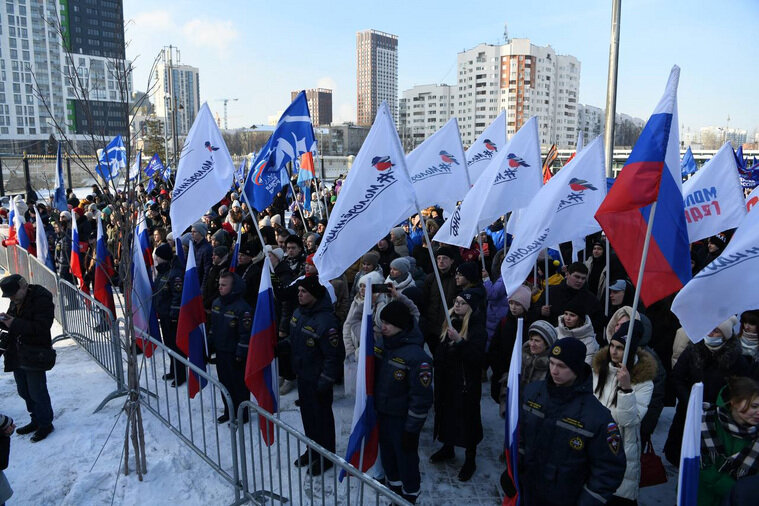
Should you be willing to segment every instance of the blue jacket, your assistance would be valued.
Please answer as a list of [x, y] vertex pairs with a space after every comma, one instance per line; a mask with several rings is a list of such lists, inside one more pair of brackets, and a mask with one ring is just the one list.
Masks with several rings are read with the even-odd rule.
[[382, 346], [375, 346], [376, 365], [375, 378], [375, 407], [378, 413], [406, 419], [404, 431], [418, 434], [423, 426], [428, 412], [433, 403], [432, 375], [433, 377], [432, 358], [423, 350], [424, 340], [418, 328], [414, 326], [414, 330], [404, 331], [394, 336], [384, 338]]
[[525, 506], [584, 505], [599, 505], [608, 501], [622, 482], [626, 467], [626, 461], [623, 444], [619, 430], [610, 413], [595, 397], [592, 390], [592, 374], [589, 366], [585, 365], [586, 374], [569, 387], [557, 387], [549, 375], [546, 380], [527, 384], [523, 393], [520, 426], [520, 469], [519, 474], [521, 497]]
[[204, 237], [200, 242], [194, 245], [194, 253], [197, 271], [198, 273], [200, 286], [203, 287], [207, 275], [212, 264], [213, 247]]
[[[157, 273], [153, 285], [153, 302], [154, 308], [159, 319], [168, 321], [169, 319], [178, 320], [178, 312], [181, 305], [181, 299], [183, 283], [183, 272], [170, 263], [166, 262], [156, 266]], [[172, 310], [176, 308], [175, 312]]]
[[238, 357], [243, 359], [247, 357], [248, 346], [251, 334], [252, 318], [251, 308], [243, 298], [245, 286], [241, 278], [235, 274], [231, 292], [224, 296], [216, 297], [211, 306], [209, 340], [217, 351], [233, 353]]
[[318, 389], [331, 388], [341, 371], [345, 353], [343, 341], [340, 331], [341, 327], [334, 311], [329, 295], [326, 294], [309, 307], [299, 306], [294, 312], [290, 319], [289, 338], [293, 370], [296, 374], [299, 382], [316, 384]]

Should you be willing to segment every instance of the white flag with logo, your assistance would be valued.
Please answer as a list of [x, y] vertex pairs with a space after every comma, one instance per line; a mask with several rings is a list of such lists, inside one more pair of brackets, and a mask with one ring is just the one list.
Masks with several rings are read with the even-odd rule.
[[474, 185], [475, 183], [483, 173], [497, 153], [506, 145], [506, 111], [504, 110], [477, 138], [475, 141], [466, 151], [467, 168], [469, 173], [470, 184]]
[[172, 229], [176, 235], [180, 235], [224, 196], [231, 186], [235, 167], [217, 125], [214, 120], [207, 103], [204, 103], [195, 119], [185, 142], [178, 165], [170, 210]]
[[540, 147], [537, 128], [537, 119], [533, 116], [495, 156], [481, 176], [467, 194], [460, 206], [444, 224], [435, 236], [436, 241], [468, 248], [481, 225], [490, 224], [498, 217], [508, 212], [527, 206], [542, 184]]
[[676, 315], [689, 338], [697, 343], [722, 322], [733, 315], [759, 307], [759, 292], [757, 286], [759, 276], [759, 212], [748, 212], [722, 254], [709, 264], [687, 283], [674, 299], [671, 310]]
[[414, 207], [414, 192], [406, 166], [405, 158], [396, 129], [386, 103], [383, 101], [378, 110], [375, 121], [354, 162], [343, 185], [335, 206], [330, 215], [322, 240], [313, 260], [319, 272], [320, 279], [326, 281], [340, 276], [345, 270], [389, 232], [391, 228], [408, 217], [408, 210]]
[[606, 194], [603, 144], [600, 135], [580, 152], [539, 190], [527, 208], [523, 209], [513, 235], [513, 243], [504, 258], [501, 269], [504, 285], [508, 294], [514, 293], [531, 271], [540, 251], [548, 247], [592, 233], [598, 226], [594, 216]]
[[697, 172], [681, 185], [689, 240], [691, 243], [714, 235], [737, 226], [746, 214], [745, 200], [731, 143], [727, 143]]
[[[445, 209], [453, 211], [459, 201], [463, 200], [469, 188], [464, 150], [461, 142], [457, 120], [453, 117], [439, 130], [406, 156], [406, 163], [419, 205], [424, 208], [433, 205], [439, 205]], [[413, 207], [407, 214], [412, 215], [418, 211]]]

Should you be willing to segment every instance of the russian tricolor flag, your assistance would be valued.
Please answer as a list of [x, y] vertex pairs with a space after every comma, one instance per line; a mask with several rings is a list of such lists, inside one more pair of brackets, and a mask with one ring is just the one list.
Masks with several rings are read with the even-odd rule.
[[237, 237], [230, 262], [230, 267], [229, 265], [228, 271], [234, 273], [238, 264], [238, 258], [240, 246], [241, 238], [241, 234], [242, 226], [239, 226], [237, 233]]
[[76, 214], [72, 212], [72, 218], [71, 223], [72, 223], [71, 252], [69, 261], [70, 265], [70, 271], [72, 275], [79, 280], [80, 285], [80, 289], [86, 293], [90, 293], [84, 282], [80, 256], [80, 245], [78, 229], [76, 218]]
[[[140, 246], [144, 259], [145, 265], [152, 268], [153, 264], [152, 251], [150, 245], [150, 239], [146, 223], [146, 219], [142, 211], [139, 211], [138, 217], [137, 234]], [[152, 281], [152, 273], [150, 269], [147, 270]]]
[[25, 220], [22, 213], [20, 213], [17, 205], [17, 201], [14, 201], [12, 213], [12, 222], [15, 229], [17, 244], [25, 250], [29, 251], [30, 241], [24, 226]]
[[519, 399], [522, 361], [522, 350], [523, 318], [518, 318], [516, 337], [511, 358], [507, 386], [507, 400], [505, 416], [505, 453], [507, 465], [507, 472], [517, 492], [513, 497], [504, 497], [502, 506], [515, 506], [520, 504], [519, 497], [518, 462], [519, 450], [518, 432], [520, 409]]
[[[205, 371], [207, 350], [205, 326], [206, 316], [199, 285], [199, 280], [195, 260], [193, 244], [191, 240], [187, 257], [182, 296], [177, 328], [176, 340], [178, 348], [182, 350], [192, 364]], [[206, 385], [207, 380], [191, 370], [188, 376], [188, 390], [190, 397], [194, 398], [198, 391]]]
[[[278, 412], [279, 402], [278, 379], [277, 365], [275, 357], [275, 349], [277, 342], [277, 333], [274, 296], [271, 279], [271, 266], [269, 258], [265, 257], [264, 263], [252, 327], [245, 370], [245, 383], [260, 407], [270, 413]], [[269, 447], [274, 441], [274, 428], [272, 423], [259, 415], [259, 426], [264, 440]]]
[[[362, 472], [369, 470], [375, 463], [378, 453], [378, 426], [374, 403], [374, 379], [375, 369], [374, 338], [372, 316], [372, 301], [371, 286], [367, 283], [364, 302], [362, 323], [360, 337], [360, 349], [356, 377], [356, 393], [351, 434], [348, 443], [345, 459]], [[344, 478], [346, 474], [344, 470], [340, 472], [340, 481]]]
[[43, 223], [41, 219], [40, 213], [39, 211], [35, 213], [36, 225], [36, 243], [37, 259], [51, 270], [55, 271], [53, 260], [49, 253], [49, 246]]
[[689, 506], [696, 505], [698, 501], [698, 496], [700, 465], [701, 435], [702, 423], [703, 383], [699, 382], [692, 386], [686, 414], [686, 418], [682, 442], [679, 470], [677, 506]]
[[95, 255], [96, 266], [94, 280], [94, 295], [95, 299], [111, 311], [113, 318], [116, 314], [115, 307], [111, 283], [111, 279], [115, 274], [112, 257], [108, 251], [103, 231], [100, 215], [98, 213], [97, 223], [96, 256]]
[[[135, 329], [141, 330], [144, 334], [152, 336], [155, 340], [160, 341], [160, 332], [156, 313], [154, 309], [153, 287], [145, 261], [136, 228], [133, 238], [132, 289], [130, 296], [130, 304], [132, 315], [132, 322]], [[152, 356], [155, 346], [138, 335], [136, 339], [137, 344], [143, 351], [147, 359]]]
[[657, 202], [649, 250], [645, 266], [644, 277], [646, 281], [641, 288], [641, 298], [647, 306], [681, 289], [691, 279], [691, 270], [688, 235], [681, 189], [682, 182], [679, 155], [677, 100], [677, 90], [680, 69], [676, 65], [672, 70], [663, 96], [644, 128], [616, 182], [599, 208], [595, 216], [631, 279], [637, 282], [637, 276], [642, 260], [642, 253], [652, 203]]

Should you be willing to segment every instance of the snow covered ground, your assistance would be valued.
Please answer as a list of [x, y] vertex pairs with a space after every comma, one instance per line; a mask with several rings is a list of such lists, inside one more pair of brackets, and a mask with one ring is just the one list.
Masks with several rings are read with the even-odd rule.
[[[92, 413], [103, 398], [114, 389], [114, 383], [85, 352], [71, 340], [56, 343], [58, 358], [55, 368], [48, 374], [48, 385], [55, 415], [55, 431], [44, 441], [32, 444], [29, 436], [12, 436], [10, 464], [6, 474], [15, 492], [9, 504], [55, 505], [108, 504], [166, 504], [178, 502], [189, 505], [230, 504], [234, 497], [232, 486], [218, 475], [149, 412], [143, 411], [146, 440], [148, 472], [141, 484], [132, 470], [129, 476], [119, 474], [123, 448], [124, 418], [121, 413], [122, 399], [112, 401], [96, 415]], [[431, 439], [432, 413], [420, 441], [422, 488], [421, 504], [438, 506], [446, 504], [500, 505], [496, 484], [503, 466], [497, 460], [503, 440], [504, 427], [496, 406], [484, 391], [482, 413], [485, 436], [478, 449], [477, 470], [470, 482], [462, 483], [456, 478], [463, 461], [463, 450], [458, 448], [456, 461], [439, 465], [429, 464], [428, 457], [440, 446]], [[0, 412], [12, 417], [18, 426], [27, 423], [29, 419], [23, 402], [18, 396], [12, 374], [0, 374]], [[342, 387], [336, 387], [334, 408], [336, 424], [338, 454], [344, 454], [350, 431], [353, 403], [342, 392]], [[669, 483], [641, 490], [640, 505], [671, 505], [675, 503], [676, 469], [668, 467]], [[300, 430], [301, 426], [295, 401], [297, 393], [293, 392], [282, 398], [282, 420]], [[666, 409], [654, 439], [657, 452], [661, 451], [673, 410]], [[318, 487], [310, 484], [304, 475], [303, 490], [317, 492]], [[339, 485], [337, 494], [340, 503], [346, 502], [344, 485]], [[299, 493], [293, 493], [290, 504], [299, 504]], [[0, 299], [0, 310], [7, 308], [7, 299]], [[207, 423], [221, 413], [217, 411], [206, 417]], [[327, 475], [327, 482], [334, 482], [331, 470]], [[55, 324], [53, 335], [60, 334], [60, 328]], [[222, 439], [221, 452], [228, 447]], [[324, 486], [333, 493], [335, 487]]]

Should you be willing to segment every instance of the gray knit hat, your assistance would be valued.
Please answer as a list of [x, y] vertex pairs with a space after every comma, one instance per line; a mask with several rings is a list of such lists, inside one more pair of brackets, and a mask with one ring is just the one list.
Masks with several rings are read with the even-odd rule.
[[208, 229], [207, 225], [205, 223], [201, 222], [197, 222], [192, 225], [192, 230], [196, 231], [202, 235], [204, 237], [207, 235]]
[[548, 348], [551, 348], [557, 340], [557, 334], [555, 328], [546, 321], [542, 320], [538, 320], [531, 324], [528, 330], [528, 335], [532, 333], [538, 334], [546, 343]]

